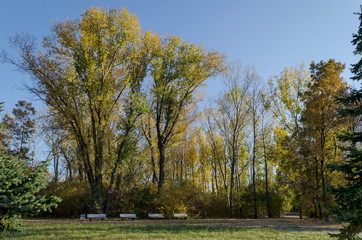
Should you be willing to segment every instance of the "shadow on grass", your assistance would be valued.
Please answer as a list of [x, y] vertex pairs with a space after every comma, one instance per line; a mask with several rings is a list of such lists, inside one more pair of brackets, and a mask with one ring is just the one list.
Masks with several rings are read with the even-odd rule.
[[314, 229], [294, 228], [276, 228], [268, 226], [261, 226], [257, 227], [249, 226], [227, 227], [223, 226], [198, 226], [166, 224], [158, 225], [136, 224], [138, 225], [119, 225], [99, 224], [95, 225], [79, 224], [74, 224], [70, 225], [66, 224], [61, 224], [57, 225], [52, 225], [34, 226], [30, 225], [26, 226], [25, 231], [13, 234], [6, 234], [5, 239], [16, 239], [20, 238], [25, 239], [31, 239], [35, 236], [39, 237], [43, 236], [45, 237], [51, 235], [57, 237], [56, 239], [71, 239], [72, 236], [84, 236], [89, 234], [107, 237], [111, 235], [114, 237], [120, 234], [126, 234], [130, 235], [135, 234], [182, 234], [202, 232], [207, 233], [231, 233], [246, 232], [251, 230], [261, 232], [268, 231], [268, 232], [272, 231], [276, 232], [281, 231], [285, 232], [308, 231], [320, 231], [320, 229], [312, 230]]
[[28, 226], [25, 231], [12, 234], [9, 233], [4, 235], [5, 239], [31, 239], [35, 236], [41, 237], [42, 236], [46, 237], [51, 235], [57, 237], [56, 239], [72, 239], [68, 237], [90, 234], [103, 235], [105, 238], [108, 235], [116, 236], [118, 234], [165, 234], [163, 233], [172, 234], [183, 234], [200, 232], [213, 233], [226, 233], [245, 232], [249, 230], [249, 228], [221, 227], [195, 226], [186, 226], [164, 225], [125, 225], [119, 226], [111, 225], [90, 225], [64, 226], [54, 227], [54, 225], [48, 227], [44, 226], [44, 228], [32, 228]]

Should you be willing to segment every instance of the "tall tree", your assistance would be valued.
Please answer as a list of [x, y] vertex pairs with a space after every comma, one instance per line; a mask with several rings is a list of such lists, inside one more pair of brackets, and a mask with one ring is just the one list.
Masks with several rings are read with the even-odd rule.
[[217, 124], [214, 119], [215, 115], [213, 114], [214, 109], [210, 107], [206, 111], [204, 115], [205, 117], [204, 124], [203, 128], [206, 136], [206, 140], [208, 145], [210, 149], [210, 153], [209, 154], [212, 167], [213, 171], [213, 176], [215, 188], [217, 193], [225, 193], [226, 198], [229, 199], [228, 188], [227, 170], [228, 162], [228, 158], [226, 154], [227, 150], [226, 149], [227, 147], [224, 140], [223, 136], [219, 133]]
[[[29, 215], [33, 215], [42, 211], [50, 210], [51, 208], [56, 206], [60, 199], [55, 197], [47, 197], [39, 195], [39, 191], [45, 188], [47, 184], [46, 166], [43, 164], [37, 167], [31, 168], [28, 167], [26, 162], [13, 156], [5, 154], [1, 149], [0, 154], [0, 193], [1, 191], [0, 200], [0, 234], [4, 231], [8, 231], [12, 232], [18, 230], [19, 223], [16, 221], [21, 217]], [[0, 102], [0, 113], [2, 110], [2, 105]]]
[[256, 177], [257, 157], [257, 153], [260, 148], [258, 138], [258, 133], [259, 135], [258, 129], [260, 125], [261, 112], [263, 108], [262, 103], [262, 93], [260, 89], [260, 84], [261, 78], [254, 74], [248, 77], [252, 80], [252, 87], [250, 93], [250, 103], [249, 101], [250, 107], [251, 117], [252, 141], [251, 140], [252, 145], [251, 174], [253, 194], [253, 198], [254, 218], [257, 219], [258, 217], [257, 189], [256, 184]]
[[304, 163], [298, 150], [301, 142], [300, 130], [301, 126], [301, 115], [304, 108], [304, 104], [302, 100], [302, 94], [308, 89], [308, 85], [310, 81], [310, 72], [306, 70], [304, 65], [302, 64], [298, 67], [287, 67], [277, 76], [273, 77], [269, 82], [270, 91], [268, 100], [270, 103], [270, 108], [277, 121], [276, 124], [278, 125], [275, 131], [275, 147], [278, 165], [277, 171], [279, 181], [282, 181], [290, 187], [295, 192], [295, 198], [299, 211], [299, 216], [301, 219], [303, 215], [302, 208], [303, 210], [305, 192], [304, 189], [308, 181], [303, 173]]
[[[343, 148], [347, 153], [345, 161], [341, 163], [332, 165], [331, 169], [343, 173], [344, 177], [347, 182], [347, 185], [335, 187], [332, 191], [336, 196], [335, 199], [336, 206], [331, 211], [336, 215], [339, 222], [349, 223], [348, 225], [342, 229], [340, 234], [336, 235], [341, 239], [354, 239], [362, 230], [362, 213], [361, 209], [362, 203], [362, 151], [361, 147], [362, 137], [361, 127], [362, 105], [362, 89], [351, 90], [347, 96], [341, 99], [341, 101], [344, 105], [345, 108], [340, 110], [340, 114], [345, 117], [350, 117], [354, 118], [357, 124], [353, 127], [345, 131], [345, 133], [339, 138], [348, 145]], [[360, 23], [358, 31], [353, 37], [352, 44], [355, 45], [355, 49], [354, 54], [358, 56], [362, 56], [362, 5], [361, 10], [358, 14]], [[351, 72], [355, 75], [351, 78], [356, 81], [361, 81], [362, 77], [362, 57], [357, 63], [352, 65]]]
[[4, 58], [35, 78], [34, 86], [27, 88], [45, 102], [51, 110], [60, 116], [64, 127], [76, 142], [87, 179], [95, 200], [95, 207], [102, 212], [104, 205], [103, 183], [106, 159], [116, 159], [111, 154], [118, 151], [118, 155], [122, 153], [122, 144], [119, 145], [117, 151], [104, 151], [112, 139], [117, 138], [113, 127], [121, 122], [126, 125], [119, 128], [127, 129], [122, 133], [129, 133], [128, 128], [133, 121], [128, 119], [122, 121], [121, 116], [134, 116], [132, 113], [128, 114], [126, 108], [122, 108], [121, 102], [125, 99], [136, 101], [136, 90], [145, 76], [147, 57], [140, 44], [144, 36], [141, 31], [137, 17], [129, 13], [124, 9], [107, 11], [96, 8], [90, 8], [84, 12], [79, 20], [67, 21], [55, 24], [52, 29], [53, 35], [43, 39], [43, 51], [36, 51], [35, 42], [31, 37], [17, 36], [11, 40], [14, 46], [18, 49], [21, 59], [16, 61], [5, 55]]
[[12, 115], [8, 114], [4, 116], [2, 122], [4, 129], [7, 133], [7, 139], [4, 143], [8, 146], [8, 152], [13, 155], [18, 155], [20, 159], [29, 160], [32, 158], [30, 151], [30, 145], [33, 139], [33, 136], [35, 132], [35, 117], [36, 111], [31, 102], [22, 101], [18, 101], [12, 111]]
[[249, 69], [245, 70], [238, 64], [230, 65], [225, 80], [226, 90], [223, 94], [217, 101], [217, 107], [213, 114], [213, 118], [216, 124], [217, 128], [224, 140], [228, 162], [230, 176], [228, 186], [229, 217], [232, 218], [234, 215], [234, 197], [235, 175], [239, 173], [238, 165], [242, 166], [246, 164], [245, 159], [241, 159], [242, 157], [243, 146], [245, 145], [246, 137], [246, 129], [250, 119], [250, 97], [249, 93], [251, 85], [255, 79], [256, 73]]
[[165, 166], [166, 161], [165, 156], [166, 150], [175, 132], [175, 128], [180, 121], [187, 116], [190, 110], [190, 106], [193, 104], [195, 91], [202, 85], [207, 78], [214, 76], [223, 70], [223, 61], [224, 57], [215, 52], [207, 52], [202, 47], [190, 44], [177, 37], [171, 36], [161, 40], [158, 45], [156, 57], [152, 64], [151, 71], [152, 81], [152, 103], [151, 103], [157, 139], [159, 173], [158, 180], [158, 192], [162, 191], [166, 179]]
[[307, 90], [310, 79], [310, 72], [305, 69], [305, 65], [302, 64], [298, 67], [287, 67], [281, 72], [279, 76], [274, 76], [269, 82], [270, 91], [270, 95], [269, 102], [270, 100], [271, 109], [278, 121], [278, 124], [286, 130], [290, 134], [294, 134], [298, 132], [300, 127], [300, 119], [304, 106], [302, 99], [302, 94]]
[[337, 135], [341, 128], [343, 120], [337, 117], [337, 110], [340, 106], [334, 97], [344, 95], [347, 89], [347, 85], [344, 79], [340, 76], [345, 67], [345, 65], [331, 59], [326, 62], [322, 61], [318, 63], [311, 62], [311, 82], [308, 90], [303, 95], [305, 106], [302, 116], [303, 130], [306, 143], [304, 146], [308, 149], [309, 154], [305, 156], [311, 167], [309, 174], [314, 176], [314, 199], [315, 206], [318, 210], [315, 214], [328, 220], [328, 213], [323, 211], [331, 206], [331, 200], [326, 188], [333, 182], [333, 176], [328, 174], [326, 170], [326, 164], [332, 162], [338, 161], [338, 154], [336, 140]]
[[260, 111], [260, 133], [262, 153], [264, 164], [264, 170], [265, 190], [265, 194], [267, 214], [268, 218], [272, 218], [271, 207], [270, 186], [270, 182], [271, 177], [270, 176], [272, 171], [269, 171], [271, 167], [270, 166], [273, 145], [272, 141], [273, 137], [274, 122], [271, 114], [270, 107], [270, 103], [267, 98], [266, 94], [262, 91], [262, 96], [263, 106]]

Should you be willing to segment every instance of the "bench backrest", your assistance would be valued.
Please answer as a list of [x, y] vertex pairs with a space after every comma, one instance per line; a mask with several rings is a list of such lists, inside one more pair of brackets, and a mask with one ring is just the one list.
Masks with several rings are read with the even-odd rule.
[[150, 218], [164, 218], [163, 214], [157, 213], [149, 213], [148, 216]]
[[188, 214], [174, 214], [174, 217], [177, 218], [187, 218], [188, 216]]
[[106, 218], [106, 214], [87, 214], [87, 218]]
[[136, 215], [137, 214], [120, 214], [120, 217], [123, 218], [137, 218]]

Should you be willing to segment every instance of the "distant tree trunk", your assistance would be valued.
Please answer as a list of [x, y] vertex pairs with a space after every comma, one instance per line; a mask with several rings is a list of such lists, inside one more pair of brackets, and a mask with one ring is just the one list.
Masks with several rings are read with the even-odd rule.
[[321, 155], [322, 153], [321, 160], [321, 172], [322, 190], [322, 194], [323, 206], [324, 210], [323, 215], [324, 220], [327, 222], [329, 221], [329, 216], [326, 210], [329, 207], [327, 201], [326, 182], [325, 171], [325, 143], [326, 139], [324, 131], [324, 129], [322, 129], [321, 134]]
[[258, 217], [257, 197], [256, 186], [256, 172], [255, 168], [256, 160], [256, 121], [255, 110], [253, 113], [253, 146], [252, 165], [252, 176], [253, 194], [254, 212], [254, 218], [257, 219]]
[[255, 156], [253, 156], [252, 165], [252, 180], [253, 184], [252, 182], [253, 188], [253, 196], [254, 212], [254, 218], [257, 219], [258, 217], [258, 212], [257, 201], [256, 182], [255, 163]]
[[267, 214], [268, 218], [270, 218], [272, 217], [271, 214], [270, 197], [269, 192], [269, 186], [268, 169], [267, 153], [265, 141], [264, 126], [262, 130], [262, 134], [263, 140], [262, 138], [263, 144], [264, 165], [265, 177], [265, 190], [266, 202]]
[[213, 173], [215, 185], [216, 190], [217, 194], [219, 191], [218, 178], [216, 164], [213, 164], [213, 171], [214, 175]]
[[271, 212], [270, 197], [269, 193], [268, 172], [268, 166], [267, 159], [268, 158], [264, 157], [265, 174], [265, 187], [266, 201], [266, 205], [268, 218], [270, 218], [272, 217]]
[[316, 157], [314, 157], [315, 161], [315, 179], [316, 183], [315, 188], [315, 207], [316, 212], [315, 213], [316, 216], [314, 217], [317, 219], [322, 217], [322, 212], [320, 202], [319, 193], [320, 189], [319, 182], [320, 181], [319, 176], [319, 167], [318, 158]]
[[[236, 175], [237, 191], [238, 207], [237, 209], [238, 217], [239, 218], [243, 217], [242, 216], [242, 212], [241, 203], [242, 203], [241, 196], [241, 185], [240, 174], [238, 173]], [[239, 166], [238, 166], [235, 168], [239, 170]]]
[[299, 214], [299, 219], [303, 219], [303, 215], [301, 203], [300, 202], [298, 206]]
[[124, 149], [126, 144], [128, 140], [129, 134], [131, 130], [131, 127], [127, 127], [125, 133], [123, 137], [124, 137], [120, 144], [119, 144], [117, 152], [117, 158], [113, 166], [112, 172], [111, 173], [110, 182], [108, 188], [106, 200], [106, 204], [104, 210], [104, 211], [107, 215], [109, 212], [111, 200], [113, 192], [113, 186], [115, 179], [116, 173], [120, 165], [121, 161], [124, 156]]
[[[235, 159], [232, 160], [232, 161], [230, 177], [230, 181], [229, 198], [229, 217], [232, 218], [234, 217], [233, 212], [233, 195], [234, 181], [235, 165]], [[234, 155], [233, 158], [235, 158]]]
[[67, 180], [72, 181], [73, 176], [72, 175], [72, 170], [71, 161], [67, 155], [63, 147], [61, 146], [60, 145], [60, 150], [66, 162], [66, 169], [68, 173], [68, 175]]
[[57, 183], [59, 179], [59, 154], [57, 154], [53, 153], [53, 161], [54, 177], [53, 179], [54, 183]]

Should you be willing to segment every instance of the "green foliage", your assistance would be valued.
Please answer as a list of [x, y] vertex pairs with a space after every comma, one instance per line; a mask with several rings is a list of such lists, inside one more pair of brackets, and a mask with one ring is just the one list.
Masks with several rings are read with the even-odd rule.
[[152, 186], [148, 187], [141, 186], [135, 186], [131, 188], [123, 188], [118, 192], [114, 194], [115, 199], [114, 200], [110, 212], [115, 214], [120, 213], [137, 213], [137, 216], [141, 218], [146, 218], [148, 213], [154, 211], [154, 199], [156, 198], [157, 192], [156, 188]]
[[[336, 205], [331, 212], [335, 214], [337, 220], [342, 223], [348, 223], [337, 236], [341, 239], [356, 239], [359, 237], [356, 235], [362, 231], [362, 148], [361, 150], [362, 135], [361, 128], [362, 100], [361, 90], [353, 90], [344, 99], [342, 96], [340, 102], [345, 103], [344, 108], [340, 112], [342, 116], [354, 119], [356, 125], [353, 125], [339, 138], [347, 144], [341, 149], [347, 152], [345, 162], [337, 164], [330, 165], [330, 169], [343, 173], [344, 177], [348, 184], [336, 187], [331, 190], [335, 195], [335, 201]], [[362, 55], [362, 5], [361, 7], [361, 12], [358, 13], [360, 22], [358, 33], [353, 35], [353, 45], [355, 45], [355, 55]], [[362, 78], [362, 57], [357, 64], [352, 65], [351, 71], [355, 75], [351, 79], [360, 81]]]
[[309, 201], [313, 203], [313, 207], [315, 210], [315, 216], [327, 219], [328, 215], [327, 209], [333, 205], [332, 197], [326, 190], [327, 186], [340, 183], [340, 176], [337, 174], [330, 174], [326, 168], [327, 164], [341, 161], [342, 155], [337, 146], [338, 142], [337, 135], [343, 128], [346, 121], [339, 118], [337, 109], [341, 106], [336, 100], [336, 96], [340, 96], [345, 94], [347, 89], [346, 81], [341, 76], [346, 65], [331, 59], [317, 63], [311, 62], [311, 81], [308, 90], [302, 94], [305, 106], [305, 108], [302, 113], [302, 117], [301, 121], [303, 125], [302, 133], [299, 144], [300, 148], [299, 153], [302, 155], [305, 162], [304, 166], [305, 168], [304, 173], [308, 179], [304, 187], [308, 189]]
[[223, 64], [224, 58], [219, 53], [206, 51], [200, 46], [188, 43], [175, 36], [170, 36], [158, 41], [156, 46], [155, 57], [152, 61], [150, 74], [153, 80], [151, 92], [152, 92], [152, 98], [150, 104], [155, 122], [155, 129], [157, 133], [157, 146], [159, 154], [159, 163], [158, 190], [160, 193], [165, 182], [165, 151], [176, 131], [177, 126], [188, 116], [196, 100], [194, 96], [196, 91], [204, 82], [207, 78], [215, 76], [224, 70]]
[[35, 117], [36, 111], [31, 102], [22, 101], [18, 101], [15, 106], [16, 106], [12, 111], [12, 115], [7, 114], [3, 117], [2, 122], [3, 127], [0, 138], [4, 147], [6, 152], [12, 155], [16, 155], [20, 158], [26, 160], [31, 160], [33, 156], [30, 150], [30, 145], [33, 139], [33, 136], [35, 132]]
[[[285, 212], [289, 211], [292, 207], [292, 197], [290, 192], [286, 189], [280, 186], [273, 186], [269, 189], [270, 211], [270, 215], [269, 217], [273, 218], [277, 218], [282, 217]], [[242, 200], [241, 205], [241, 213], [242, 213], [240, 217], [247, 218], [254, 218], [253, 199], [252, 185], [250, 185], [246, 188], [245, 188], [241, 197]], [[257, 192], [258, 215], [262, 218], [268, 217], [268, 214], [266, 206], [266, 198], [265, 194], [263, 190], [260, 186], [262, 186], [262, 182], [258, 182], [257, 185], [258, 185]]]
[[186, 212], [186, 208], [185, 203], [188, 196], [185, 193], [183, 188], [176, 188], [172, 189], [163, 190], [155, 200], [155, 210], [160, 212], [164, 214], [167, 217], [171, 218], [173, 213], [184, 213]]
[[205, 193], [201, 191], [201, 189], [190, 183], [183, 183], [172, 187], [170, 187], [167, 183], [164, 190], [159, 195], [155, 186], [146, 187], [136, 186], [127, 190], [122, 190], [121, 192], [115, 193], [115, 200], [111, 210], [112, 214], [123, 212], [126, 213], [136, 213], [141, 218], [147, 218], [147, 213], [156, 212], [162, 213], [167, 217], [172, 218], [173, 213], [186, 213], [193, 218], [218, 217], [227, 217], [227, 200], [223, 194], [218, 195], [214, 193]]
[[304, 107], [301, 98], [301, 94], [307, 90], [309, 82], [311, 81], [310, 72], [305, 69], [305, 65], [301, 64], [298, 68], [291, 67], [286, 67], [280, 74], [280, 76], [274, 76], [272, 80], [269, 81], [270, 93], [269, 100], [271, 103], [271, 109], [273, 112], [275, 117], [279, 120], [279, 124], [289, 133], [296, 133], [299, 129], [299, 120]]
[[50, 211], [52, 207], [56, 206], [60, 199], [56, 197], [46, 197], [37, 194], [46, 187], [47, 181], [46, 169], [45, 164], [43, 164], [36, 168], [31, 168], [27, 167], [26, 162], [0, 152], [0, 231], [13, 231], [17, 230], [16, 219], [20, 218], [24, 216], [33, 215], [37, 214], [41, 211]]
[[[44, 192], [50, 195], [50, 194], [58, 197], [62, 200], [54, 210], [51, 216], [63, 218], [68, 218], [79, 217], [79, 214], [83, 213], [87, 213], [94, 212], [94, 207], [89, 188], [84, 187], [84, 183], [74, 180], [72, 181], [68, 181], [56, 183], [52, 183]], [[50, 217], [50, 214], [45, 215]]]

